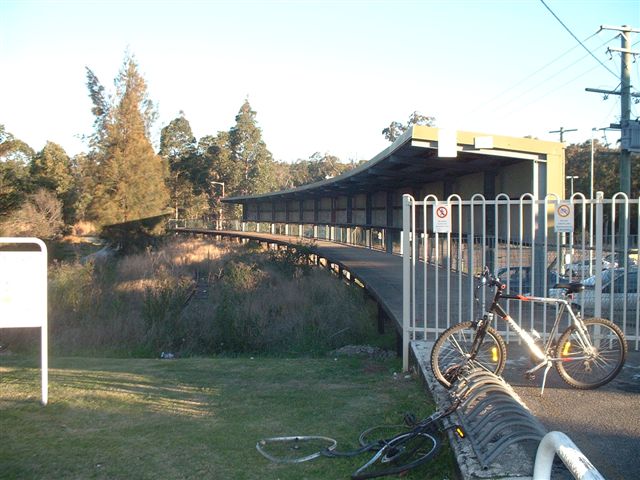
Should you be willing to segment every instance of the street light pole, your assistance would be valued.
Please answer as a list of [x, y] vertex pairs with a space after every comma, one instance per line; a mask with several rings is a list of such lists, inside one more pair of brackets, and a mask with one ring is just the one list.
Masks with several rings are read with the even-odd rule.
[[573, 175], [571, 176], [566, 176], [566, 179], [570, 180], [571, 184], [571, 190], [570, 188], [571, 193], [571, 197], [573, 196], [574, 192], [574, 180], [581, 178], [578, 176]]

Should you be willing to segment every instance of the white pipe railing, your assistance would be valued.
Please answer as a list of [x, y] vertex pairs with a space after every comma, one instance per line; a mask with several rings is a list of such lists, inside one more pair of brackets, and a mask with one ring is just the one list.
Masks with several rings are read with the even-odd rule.
[[604, 478], [568, 436], [561, 432], [553, 431], [546, 434], [541, 441], [537, 450], [534, 467], [533, 480], [550, 480], [553, 461], [556, 455], [556, 453], [576, 480], [605, 480]]

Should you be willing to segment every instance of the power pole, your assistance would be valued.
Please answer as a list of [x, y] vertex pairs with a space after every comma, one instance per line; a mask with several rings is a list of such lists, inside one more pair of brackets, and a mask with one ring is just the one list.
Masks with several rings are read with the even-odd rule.
[[[608, 26], [602, 25], [599, 30], [611, 30], [620, 31], [621, 43], [621, 48], [609, 48], [608, 52], [621, 52], [621, 82], [619, 91], [611, 91], [592, 88], [586, 88], [586, 91], [600, 93], [607, 95], [620, 95], [621, 99], [621, 106], [620, 123], [609, 125], [613, 128], [622, 130], [624, 137], [625, 131], [629, 130], [631, 97], [640, 97], [638, 93], [631, 93], [630, 74], [631, 56], [640, 53], [631, 51], [631, 33], [640, 33], [640, 30], [632, 28], [626, 25], [620, 27]], [[619, 165], [620, 175], [620, 191], [629, 196], [631, 188], [630, 151], [625, 144], [621, 142]]]
[[551, 131], [548, 133], [559, 133], [560, 142], [562, 143], [564, 140], [564, 133], [577, 131], [577, 129], [564, 129], [564, 127], [560, 127], [559, 130]]

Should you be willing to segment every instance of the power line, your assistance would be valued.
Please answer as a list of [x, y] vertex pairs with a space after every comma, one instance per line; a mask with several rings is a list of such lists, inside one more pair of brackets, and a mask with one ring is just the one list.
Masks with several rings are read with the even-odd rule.
[[544, 0], [539, 0], [545, 7], [567, 31], [595, 60], [608, 71], [618, 79], [618, 75], [611, 70], [586, 47], [575, 35], [562, 21], [551, 9], [545, 2]]
[[[567, 65], [562, 66], [559, 70], [555, 71], [543, 79], [537, 82], [532, 86], [510, 98], [506, 98], [497, 105], [494, 105], [495, 102], [514, 90], [536, 75], [549, 67], [579, 47], [576, 45], [549, 62], [523, 78], [510, 87], [493, 96], [492, 98], [479, 104], [471, 110], [471, 113], [477, 112], [487, 105], [492, 104], [492, 110], [496, 111], [508, 108], [513, 102], [517, 101], [522, 102], [523, 97], [536, 90], [540, 89], [547, 83], [558, 76], [566, 73], [569, 68], [584, 60], [588, 55], [586, 54]], [[590, 69], [558, 87], [554, 87], [549, 91], [540, 96], [535, 98], [526, 104], [527, 105], [547, 96], [550, 93], [574, 81], [598, 67], [597, 66]], [[606, 40], [595, 48], [599, 48], [605, 45], [618, 36], [614, 36], [610, 40]], [[598, 31], [584, 40], [585, 42], [596, 36]]]

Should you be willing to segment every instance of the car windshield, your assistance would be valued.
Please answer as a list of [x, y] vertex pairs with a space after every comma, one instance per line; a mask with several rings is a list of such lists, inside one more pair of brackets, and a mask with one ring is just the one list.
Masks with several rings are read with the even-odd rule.
[[[612, 269], [607, 269], [602, 271], [602, 285], [606, 285], [610, 283], [611, 281]], [[588, 287], [595, 287], [596, 276], [594, 274], [594, 276], [587, 278], [582, 281], [583, 285], [587, 286]]]

